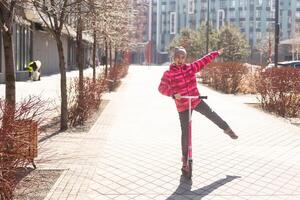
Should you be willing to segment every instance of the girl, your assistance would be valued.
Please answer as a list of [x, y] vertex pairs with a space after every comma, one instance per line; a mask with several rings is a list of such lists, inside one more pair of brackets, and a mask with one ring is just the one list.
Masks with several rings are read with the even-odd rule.
[[[223, 49], [216, 51], [212, 52], [200, 59], [190, 64], [185, 64], [186, 54], [187, 56], [186, 50], [182, 47], [176, 47], [174, 53], [174, 63], [170, 64], [169, 70], [165, 71], [162, 78], [159, 87], [159, 92], [164, 95], [171, 97], [175, 100], [175, 102], [179, 115], [181, 127], [182, 134], [181, 138], [182, 156], [182, 163], [183, 161], [182, 171], [183, 173], [187, 171], [187, 165], [186, 160], [188, 149], [188, 143], [187, 139], [188, 135], [188, 123], [189, 117], [188, 106], [188, 99], [182, 98], [180, 96], [199, 96], [200, 94], [197, 88], [196, 73], [198, 72], [217, 57], [223, 53]], [[192, 109], [204, 115], [214, 123], [233, 139], [237, 139], [238, 137], [232, 130], [226, 122], [206, 104], [203, 100], [199, 99], [192, 99]]]

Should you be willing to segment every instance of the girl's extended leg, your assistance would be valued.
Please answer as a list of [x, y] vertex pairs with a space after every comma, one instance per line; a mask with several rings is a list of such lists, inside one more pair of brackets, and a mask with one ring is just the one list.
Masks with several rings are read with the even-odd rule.
[[202, 100], [197, 106], [195, 109], [195, 110], [199, 112], [205, 116], [218, 126], [220, 128], [224, 131], [224, 133], [228, 135], [233, 139], [237, 139], [238, 137], [231, 129], [227, 123], [215, 112]]
[[189, 112], [187, 109], [186, 111], [180, 112], [179, 113], [179, 117], [181, 126], [181, 130], [182, 134], [181, 137], [181, 141], [182, 155], [184, 161], [184, 158], [187, 158], [188, 146], [188, 126], [189, 116]]

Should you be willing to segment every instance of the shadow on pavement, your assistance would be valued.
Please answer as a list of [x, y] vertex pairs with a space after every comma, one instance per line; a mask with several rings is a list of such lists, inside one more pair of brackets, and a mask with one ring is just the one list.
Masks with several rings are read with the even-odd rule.
[[[241, 178], [240, 176], [232, 176], [226, 175], [226, 178], [221, 179], [214, 182], [209, 185], [203, 187], [192, 191], [191, 189], [192, 185], [192, 180], [187, 180], [185, 177], [181, 176], [179, 185], [175, 192], [169, 197], [166, 200], [190, 199], [188, 198], [190, 196], [193, 196], [193, 198], [190, 198], [191, 199], [201, 200], [204, 197], [208, 195], [215, 190], [220, 187], [234, 180], [234, 179]], [[196, 195], [196, 199], [195, 197]]]

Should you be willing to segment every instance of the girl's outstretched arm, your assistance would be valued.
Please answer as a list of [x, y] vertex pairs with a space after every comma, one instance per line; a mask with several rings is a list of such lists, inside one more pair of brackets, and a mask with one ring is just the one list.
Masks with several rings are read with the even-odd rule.
[[223, 54], [223, 49], [221, 49], [217, 51], [214, 51], [206, 55], [200, 59], [190, 64], [193, 72], [196, 73], [198, 72], [220, 55]]

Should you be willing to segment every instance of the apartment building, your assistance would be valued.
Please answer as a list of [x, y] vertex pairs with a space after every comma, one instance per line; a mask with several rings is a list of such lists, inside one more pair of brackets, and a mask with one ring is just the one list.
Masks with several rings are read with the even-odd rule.
[[[179, 33], [182, 28], [190, 28], [195, 29], [199, 28], [201, 23], [206, 23], [209, 16], [209, 22], [214, 28], [219, 29], [227, 23], [236, 25], [246, 37], [254, 53], [257, 45], [262, 40], [270, 34], [274, 34], [275, 10], [275, 0], [152, 0], [152, 39], [154, 46], [153, 53], [155, 61], [158, 63], [162, 63], [169, 60], [167, 49], [174, 36]], [[300, 0], [279, 0], [280, 40], [285, 40], [293, 37], [295, 33], [300, 31]]]

